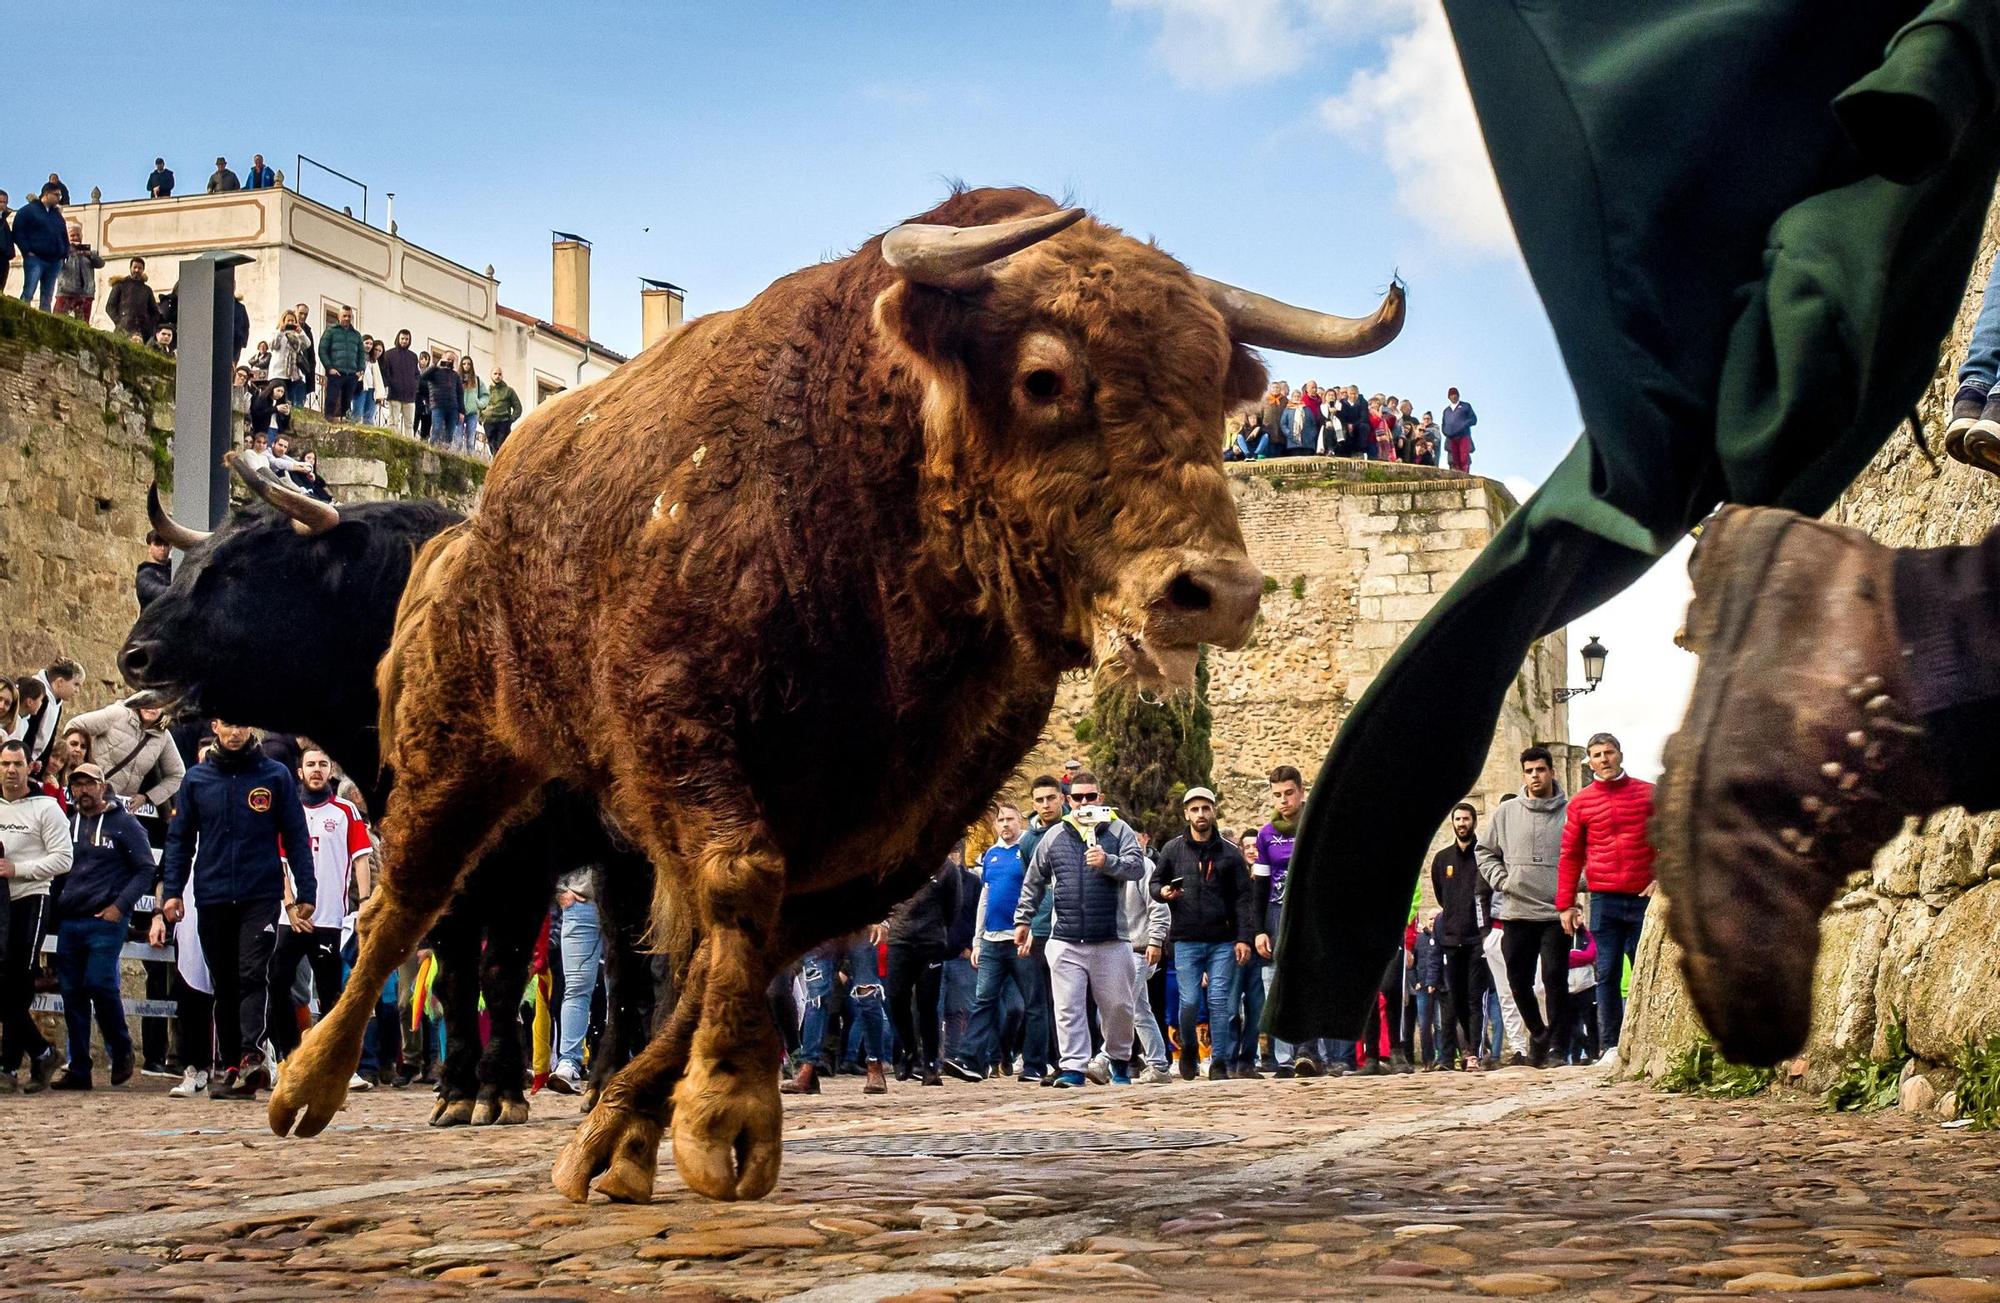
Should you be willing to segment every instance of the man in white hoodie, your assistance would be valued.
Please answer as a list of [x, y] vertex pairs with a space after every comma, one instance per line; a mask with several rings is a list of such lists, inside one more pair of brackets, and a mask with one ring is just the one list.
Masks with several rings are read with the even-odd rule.
[[[1524, 785], [1519, 799], [1502, 803], [1491, 816], [1476, 851], [1480, 873], [1494, 890], [1495, 917], [1501, 923], [1507, 981], [1529, 1036], [1531, 1065], [1545, 1067], [1553, 1049], [1556, 1063], [1566, 1060], [1570, 1028], [1568, 980], [1569, 935], [1561, 926], [1555, 906], [1562, 835], [1568, 799], [1554, 773], [1552, 756], [1546, 747], [1533, 746], [1520, 753]], [[1547, 1005], [1546, 1021], [1536, 999], [1534, 981], [1539, 962]]]
[[[30, 1011], [33, 995], [33, 969], [47, 927], [50, 883], [72, 866], [72, 845], [68, 823], [59, 804], [29, 783], [29, 752], [20, 740], [0, 742], [0, 885], [5, 887], [8, 901], [6, 932], [0, 935], [0, 1093], [35, 1092], [46, 1087], [61, 1058], [38, 1029]], [[25, 1056], [31, 1075], [26, 1083], [19, 1083], [14, 1074]]]

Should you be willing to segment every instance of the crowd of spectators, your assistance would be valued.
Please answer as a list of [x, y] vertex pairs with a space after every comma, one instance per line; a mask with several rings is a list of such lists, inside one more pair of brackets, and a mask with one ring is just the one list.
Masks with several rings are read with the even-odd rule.
[[[392, 341], [358, 331], [352, 306], [340, 306], [316, 329], [309, 305], [301, 303], [283, 313], [268, 335], [252, 344], [250, 315], [238, 295], [233, 320], [234, 405], [243, 423], [246, 446], [254, 434], [273, 441], [288, 430], [294, 410], [316, 410], [332, 421], [379, 425], [465, 454], [486, 457], [499, 450], [524, 408], [497, 365], [483, 378], [472, 359], [448, 349], [412, 351], [410, 331], [397, 331]], [[54, 173], [18, 211], [9, 207], [9, 194], [0, 190], [0, 294], [4, 294], [17, 251], [24, 266], [20, 300], [88, 323], [97, 300], [104, 257], [84, 240], [81, 224], [63, 217], [70, 192]], [[105, 309], [117, 332], [171, 357], [176, 352], [177, 302], [174, 292], [155, 293], [143, 257], [133, 257], [109, 283]], [[218, 157], [208, 192], [274, 187], [279, 180], [258, 154], [242, 180]], [[148, 196], [171, 197], [176, 178], [161, 158], [147, 179]], [[301, 486], [313, 489], [311, 478], [300, 475]]]
[[[821, 946], [772, 983], [771, 1010], [786, 1045], [785, 1093], [818, 1093], [829, 1078], [852, 1072], [870, 1095], [888, 1092], [891, 1078], [930, 1086], [1002, 1076], [1055, 1087], [1587, 1064], [1617, 1054], [1627, 979], [1652, 890], [1649, 784], [1625, 774], [1618, 740], [1600, 733], [1587, 746], [1592, 781], [1572, 799], [1542, 746], [1521, 754], [1523, 785], [1487, 816], [1462, 803], [1411, 904], [1403, 944], [1383, 976], [1373, 1010], [1351, 1036], [1293, 1044], [1258, 1032], [1280, 940], [1287, 881], [1306, 792], [1296, 767], [1273, 769], [1263, 823], [1224, 827], [1214, 791], [1190, 786], [1181, 802], [1185, 830], [1157, 847], [1123, 820], [1097, 778], [1077, 761], [991, 807], [990, 845], [960, 843], [921, 890], [877, 925]], [[371, 889], [373, 836], [357, 793], [313, 742], [210, 720], [171, 720], [168, 703], [144, 692], [84, 714], [74, 710], [83, 668], [62, 658], [0, 690], [0, 1090], [91, 1089], [93, 1017], [113, 1086], [141, 1073], [179, 1079], [170, 1094], [247, 1100], [269, 1085], [312, 1018], [330, 1008], [355, 957], [354, 920]], [[564, 1094], [582, 1089], [606, 1021], [600, 868], [566, 874], [551, 905], [521, 1008], [485, 1014], [521, 1018], [537, 1085]], [[434, 1082], [443, 1052], [435, 956], [423, 950], [389, 984], [352, 1089]], [[146, 964], [148, 999], [174, 1002], [174, 1017], [146, 1016], [135, 1046], [120, 995], [119, 953], [129, 940], [160, 948]], [[52, 1045], [29, 1012], [36, 992], [61, 993], [69, 1044]], [[136, 581], [142, 605], [169, 581], [166, 545], [156, 542]]]
[[1455, 387], [1448, 389], [1442, 410], [1417, 413], [1411, 400], [1380, 392], [1364, 399], [1356, 385], [1324, 389], [1315, 381], [1305, 381], [1295, 389], [1286, 381], [1273, 382], [1261, 403], [1246, 407], [1233, 418], [1226, 433], [1225, 460], [1253, 461], [1290, 456], [1335, 456], [1424, 465], [1448, 465], [1455, 470], [1469, 473], [1475, 448], [1471, 433], [1478, 416]]

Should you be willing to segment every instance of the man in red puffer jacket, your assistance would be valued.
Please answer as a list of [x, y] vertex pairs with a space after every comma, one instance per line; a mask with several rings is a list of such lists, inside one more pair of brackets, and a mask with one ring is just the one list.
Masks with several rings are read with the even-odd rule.
[[1621, 745], [1613, 734], [1597, 733], [1587, 742], [1587, 758], [1595, 779], [1569, 802], [1562, 838], [1555, 905], [1565, 929], [1573, 934], [1583, 923], [1583, 911], [1575, 904], [1581, 879], [1590, 896], [1590, 930], [1597, 938], [1597, 1012], [1604, 1058], [1615, 1065], [1624, 1009], [1621, 982], [1624, 960], [1635, 959], [1647, 905], [1655, 890], [1652, 848], [1647, 838], [1647, 826], [1652, 814], [1654, 785], [1624, 773]]

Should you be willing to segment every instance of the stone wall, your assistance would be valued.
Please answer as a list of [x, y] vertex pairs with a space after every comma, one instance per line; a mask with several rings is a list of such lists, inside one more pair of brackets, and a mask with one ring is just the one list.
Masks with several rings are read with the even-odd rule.
[[[1939, 1089], [1912, 1093], [1950, 1110], [1949, 1073], [1940, 1068], [1966, 1040], [2000, 1034], [2000, 858], [2000, 815], [1973, 816], [1955, 808], [1913, 825], [1878, 854], [1872, 869], [1855, 875], [1822, 921], [1813, 1024], [1803, 1061], [1793, 1066], [1806, 1085], [1820, 1089], [1852, 1054], [1884, 1054], [1888, 1029], [1902, 1023], [1921, 1072]], [[1927, 457], [1906, 429], [1897, 433], [1827, 515], [1896, 547], [1974, 543], [2000, 520], [2000, 479], [1949, 460]], [[1656, 902], [1636, 973], [1627, 1070], [1654, 1075], [1701, 1032], [1678, 976], [1678, 955], [1658, 923], [1664, 905]], [[1938, 450], [1960, 366], [2000, 240], [2000, 207], [1989, 220], [1987, 242], [1937, 374], [1919, 410], [1930, 449]]]
[[[157, 474], [163, 489], [171, 489], [174, 362], [107, 333], [0, 297], [0, 549], [0, 673], [19, 674], [39, 669], [61, 654], [77, 658], [87, 673], [80, 704], [87, 709], [122, 694], [113, 659], [137, 613], [132, 576], [145, 557], [146, 489]], [[469, 511], [484, 479], [484, 465], [381, 430], [326, 424], [310, 413], [295, 420], [299, 450], [314, 449], [338, 501], [428, 496]]]
[[[1268, 801], [1266, 775], [1278, 764], [1294, 764], [1311, 781], [1343, 720], [1398, 645], [1518, 505], [1499, 483], [1444, 470], [1333, 459], [1285, 459], [1229, 468], [1250, 558], [1265, 571], [1267, 589], [1252, 642], [1242, 650], [1210, 654], [1216, 786], [1225, 827], [1263, 822]], [[1469, 798], [1485, 812], [1519, 785], [1517, 754], [1531, 742], [1567, 742], [1567, 707], [1548, 704], [1550, 690], [1565, 683], [1566, 637], [1559, 632], [1535, 647], [1509, 696], [1480, 785]], [[1089, 756], [1075, 726], [1090, 715], [1092, 685], [1081, 676], [1063, 685], [1042, 743], [1024, 764], [1023, 773], [1058, 772], [1064, 758]]]

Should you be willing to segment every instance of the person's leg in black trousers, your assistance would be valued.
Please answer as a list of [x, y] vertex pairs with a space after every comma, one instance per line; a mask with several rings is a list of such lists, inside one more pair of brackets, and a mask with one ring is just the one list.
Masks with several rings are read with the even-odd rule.
[[1462, 1052], [1468, 1061], [1477, 1060], [1479, 1042], [1474, 1010], [1477, 1002], [1474, 980], [1476, 971], [1486, 966], [1479, 946], [1473, 945], [1443, 947], [1442, 962], [1445, 984], [1440, 1010], [1442, 1061], [1446, 1067], [1453, 1066], [1454, 1057]]
[[1539, 944], [1540, 965], [1546, 994], [1549, 1060], [1558, 1064], [1566, 1062], [1572, 1038], [1573, 1020], [1568, 982], [1572, 938], [1556, 921], [1544, 925]]
[[281, 923], [274, 943], [265, 1024], [277, 1060], [282, 1062], [296, 1049], [301, 1037], [293, 989], [300, 964], [312, 948], [313, 930], [302, 932], [292, 929], [287, 921]]
[[197, 917], [202, 946], [215, 986], [219, 1060], [225, 1068], [250, 1064], [261, 1066], [272, 958], [281, 911], [277, 901], [254, 903], [233, 902], [201, 907]]
[[914, 1075], [923, 1075], [927, 1081], [936, 1076], [939, 1028], [938, 1013], [941, 973], [929, 953], [906, 945], [890, 944], [888, 982], [891, 1019], [898, 1041], [897, 1079], [907, 1080]]
[[[1547, 932], [1553, 929], [1559, 937], [1565, 935], [1553, 920], [1538, 922], [1508, 919], [1502, 934], [1502, 952], [1511, 991], [1530, 1040], [1531, 1059], [1538, 1067], [1544, 1062], [1550, 1046], [1550, 1029], [1543, 1019], [1541, 1008], [1534, 991], [1534, 980], [1537, 964], [1541, 962]], [[1553, 1013], [1554, 992], [1550, 990], [1549, 996]]]
[[9, 905], [8, 943], [0, 969], [0, 1069], [12, 1074], [25, 1059], [31, 1064], [43, 1059], [52, 1048], [37, 1026], [32, 1015], [34, 973], [48, 917], [49, 895], [45, 893], [12, 899]]
[[1363, 1052], [1368, 1071], [1380, 1073], [1389, 1070], [1382, 1048], [1385, 1039], [1391, 1044], [1391, 1058], [1407, 1063], [1406, 1047], [1400, 1043], [1404, 978], [1404, 951], [1398, 947], [1384, 972], [1377, 989], [1381, 999], [1373, 1004], [1365, 1026]]
[[217, 1063], [214, 1032], [214, 998], [212, 994], [200, 992], [190, 985], [175, 966], [172, 976], [178, 1051], [184, 1068], [195, 1068], [205, 1073], [211, 1071]]

